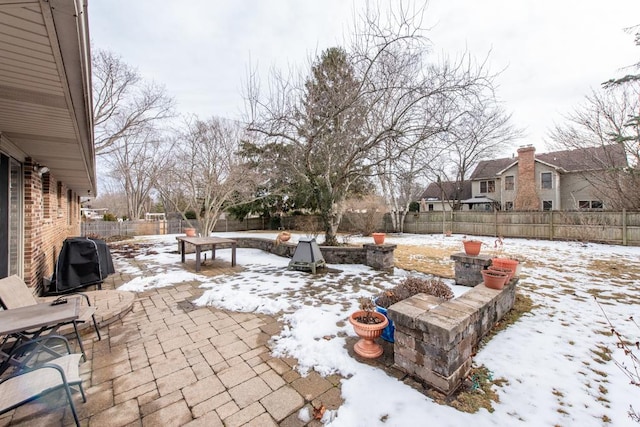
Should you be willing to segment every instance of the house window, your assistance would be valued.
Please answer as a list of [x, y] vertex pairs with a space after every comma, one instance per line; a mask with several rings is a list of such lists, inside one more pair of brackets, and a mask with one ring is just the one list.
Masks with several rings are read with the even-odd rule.
[[433, 211], [434, 209], [434, 205], [432, 204], [428, 204], [428, 211]]
[[541, 188], [544, 189], [552, 189], [552, 173], [550, 172], [544, 172], [542, 173], [541, 174]]
[[495, 183], [494, 179], [489, 181], [480, 181], [480, 193], [491, 193], [495, 192]]
[[505, 190], [508, 191], [512, 191], [515, 189], [515, 185], [514, 176], [512, 175], [510, 176], [506, 176], [505, 179]]
[[603, 202], [601, 201], [594, 201], [583, 200], [579, 201], [579, 210], [598, 209], [603, 209]]
[[504, 209], [506, 211], [512, 211], [513, 209], [513, 202], [505, 202]]
[[543, 201], [543, 209], [544, 211], [548, 211], [552, 210], [553, 206], [553, 202], [551, 201]]
[[72, 224], [72, 201], [73, 199], [72, 194], [72, 190], [68, 189], [70, 190], [67, 190], [67, 224], [70, 225]]

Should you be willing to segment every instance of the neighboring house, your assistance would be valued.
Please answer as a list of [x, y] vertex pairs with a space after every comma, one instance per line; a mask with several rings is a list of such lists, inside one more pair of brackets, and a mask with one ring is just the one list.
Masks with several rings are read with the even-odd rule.
[[17, 273], [31, 287], [40, 287], [43, 277], [50, 275], [64, 238], [80, 234], [80, 197], [96, 196], [95, 156], [93, 138], [90, 55], [86, 0], [0, 0], [0, 278]]
[[606, 172], [604, 166], [616, 168], [627, 167], [627, 162], [623, 148], [618, 145], [610, 145], [598, 147], [560, 151], [535, 155], [535, 147], [529, 146], [518, 148], [518, 157], [481, 161], [470, 177], [472, 184], [472, 200], [490, 200], [495, 202], [496, 206], [504, 210], [561, 210], [584, 209], [605, 209], [607, 205], [606, 195], [594, 185], [595, 180], [589, 178]]
[[102, 220], [107, 212], [109, 208], [81, 208], [81, 216], [83, 219], [92, 220]]
[[426, 188], [421, 197], [420, 204], [420, 212], [439, 211], [443, 211], [457, 210], [465, 207], [459, 205], [460, 201], [471, 197], [471, 182], [467, 181], [463, 183], [452, 181], [441, 181], [432, 183]]

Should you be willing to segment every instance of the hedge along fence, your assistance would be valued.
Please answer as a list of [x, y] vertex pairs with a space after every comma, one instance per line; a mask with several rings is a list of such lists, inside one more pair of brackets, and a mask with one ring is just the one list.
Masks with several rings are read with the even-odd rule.
[[[470, 211], [440, 212], [408, 213], [405, 219], [404, 231], [408, 233], [425, 234], [439, 234], [449, 230], [457, 234], [511, 237], [557, 240], [565, 240], [603, 242], [615, 244], [640, 246], [640, 211], [607, 212], [563, 211], [528, 212], [478, 212]], [[311, 215], [294, 215], [274, 218], [249, 218], [242, 221], [231, 219], [220, 219], [213, 232], [227, 232], [257, 230], [274, 230], [283, 229], [305, 231], [309, 236], [324, 235], [321, 218]], [[105, 238], [116, 235], [129, 236], [159, 234], [180, 234], [189, 223], [183, 220], [171, 220], [167, 221], [134, 221], [114, 222], [94, 221], [82, 223], [82, 235], [97, 235]], [[339, 231], [346, 233], [358, 233], [348, 215], [344, 215]], [[378, 226], [379, 231], [393, 231], [387, 217]], [[201, 228], [196, 220], [190, 221], [200, 232]]]
[[448, 230], [457, 234], [477, 235], [559, 240], [587, 241], [636, 246], [640, 245], [640, 211], [577, 211], [507, 212], [501, 211], [489, 212], [460, 211], [411, 213], [406, 217], [404, 230], [409, 233], [426, 234], [442, 233]]

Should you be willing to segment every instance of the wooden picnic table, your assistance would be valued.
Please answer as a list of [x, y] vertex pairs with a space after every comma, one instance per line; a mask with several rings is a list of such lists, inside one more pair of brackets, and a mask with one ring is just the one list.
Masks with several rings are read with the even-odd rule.
[[221, 245], [226, 246], [231, 245], [232, 257], [231, 265], [236, 266], [236, 249], [237, 243], [235, 240], [215, 237], [198, 237], [178, 236], [177, 239], [180, 245], [181, 262], [185, 264], [185, 244], [187, 243], [192, 245], [195, 247], [196, 261], [195, 271], [199, 273], [201, 264], [201, 251], [211, 246], [212, 253], [212, 259], [215, 259], [215, 254], [216, 246]]

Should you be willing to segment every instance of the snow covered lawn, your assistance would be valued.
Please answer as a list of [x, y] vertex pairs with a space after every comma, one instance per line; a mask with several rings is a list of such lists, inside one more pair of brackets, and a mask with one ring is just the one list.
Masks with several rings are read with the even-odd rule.
[[[394, 274], [378, 272], [361, 265], [329, 265], [328, 272], [314, 276], [307, 273], [287, 270], [288, 260], [256, 249], [238, 249], [237, 261], [244, 270], [236, 274], [212, 277], [187, 271], [176, 254], [175, 235], [146, 237], [137, 240], [154, 243], [154, 250], [136, 258], [149, 266], [143, 273], [123, 258], [116, 257], [117, 268], [140, 276], [119, 288], [137, 291], [189, 281], [199, 281], [206, 290], [197, 303], [232, 310], [277, 315], [285, 325], [282, 333], [274, 338], [272, 345], [274, 355], [296, 357], [301, 375], [313, 369], [323, 375], [338, 373], [345, 377], [342, 383], [343, 404], [337, 412], [324, 414], [332, 426], [405, 426], [418, 425], [457, 426], [472, 423], [477, 426], [498, 425], [574, 425], [579, 426], [638, 425], [627, 416], [630, 404], [640, 410], [639, 389], [632, 385], [613, 361], [629, 362], [616, 345], [595, 296], [618, 331], [635, 343], [640, 332], [628, 318], [636, 314], [640, 296], [640, 248], [605, 245], [513, 239], [505, 239], [504, 253], [525, 260], [518, 290], [533, 300], [535, 308], [518, 322], [493, 338], [476, 356], [475, 363], [485, 365], [496, 378], [505, 378], [509, 383], [496, 389], [500, 397], [493, 413], [483, 410], [475, 414], [467, 414], [437, 403], [380, 370], [358, 362], [347, 354], [345, 338], [355, 335], [346, 319], [356, 308], [358, 297], [375, 295], [402, 280], [409, 272], [396, 269]], [[419, 235], [387, 235], [386, 243], [444, 249], [449, 253], [462, 250], [461, 236]], [[275, 239], [276, 233], [215, 233], [219, 237], [252, 236]], [[493, 253], [493, 239], [478, 237], [485, 242], [483, 253]], [[219, 250], [216, 257], [230, 261], [230, 251]], [[370, 238], [351, 238], [350, 243], [369, 242]], [[452, 286], [457, 296], [468, 288]], [[293, 234], [292, 241], [305, 236]]]

